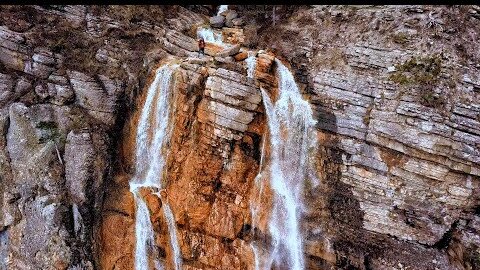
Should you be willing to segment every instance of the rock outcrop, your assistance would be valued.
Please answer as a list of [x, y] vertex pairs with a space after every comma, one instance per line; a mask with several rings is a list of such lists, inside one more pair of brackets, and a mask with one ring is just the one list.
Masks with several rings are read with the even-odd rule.
[[219, 28], [223, 27], [223, 26], [225, 22], [225, 17], [220, 15], [219, 16], [215, 16], [210, 18], [210, 24], [212, 27]]
[[[1, 233], [0, 264], [2, 269], [99, 269], [99, 241], [102, 216], [105, 212], [103, 196], [111, 180], [118, 129], [123, 125], [124, 109], [142, 82], [142, 64], [150, 45], [137, 46], [135, 37], [141, 36], [142, 42], [155, 35], [168, 42], [163, 27], [167, 26], [172, 33], [186, 29], [194, 21], [203, 21], [203, 17], [180, 7], [179, 16], [173, 19], [166, 18], [163, 25], [154, 26], [143, 20], [130, 26], [121, 19], [124, 13], [113, 10], [107, 17], [92, 7], [75, 6], [19, 7], [4, 6], [0, 11], [5, 16], [0, 27], [0, 111], [1, 127], [0, 150], [1, 210], [0, 221]], [[17, 21], [26, 23], [27, 27], [16, 25]], [[156, 53], [161, 56], [166, 47]], [[48, 37], [51, 32], [56, 35]]]
[[[269, 44], [275, 44], [277, 52], [290, 60], [297, 71], [296, 78], [302, 84], [317, 114], [319, 132], [322, 185], [308, 200], [311, 207], [307, 214], [305, 229], [308, 233], [307, 253], [320, 258], [321, 263], [312, 260], [312, 269], [325, 269], [331, 266], [361, 269], [475, 269], [480, 266], [472, 256], [478, 256], [478, 239], [455, 236], [465, 231], [478, 218], [479, 148], [478, 87], [476, 90], [479, 56], [475, 49], [467, 47], [458, 50], [458, 39], [449, 39], [447, 33], [458, 33], [460, 39], [469, 39], [459, 26], [472, 25], [478, 38], [477, 19], [460, 10], [428, 9], [421, 7], [389, 7], [379, 11], [369, 7], [353, 8], [322, 7], [298, 13], [288, 23], [278, 27], [276, 36], [266, 35]], [[462, 65], [457, 63], [462, 57], [467, 57]], [[390, 36], [383, 34], [389, 26]], [[348, 30], [342, 31], [344, 24], [348, 24]], [[322, 29], [322, 33], [315, 34], [315, 29]], [[295, 39], [284, 37], [295, 34]], [[439, 34], [442, 38], [433, 40]]]

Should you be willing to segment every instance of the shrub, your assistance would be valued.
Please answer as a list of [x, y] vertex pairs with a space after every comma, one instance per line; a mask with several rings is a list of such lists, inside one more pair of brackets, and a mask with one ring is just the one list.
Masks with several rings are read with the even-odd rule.
[[401, 84], [431, 84], [437, 82], [440, 74], [441, 68], [441, 58], [438, 56], [433, 56], [429, 57], [414, 57], [407, 61], [402, 64], [395, 66], [397, 71], [390, 75], [390, 79], [395, 82]]
[[394, 34], [393, 33], [392, 38], [395, 43], [402, 44], [402, 45], [407, 43], [408, 42], [408, 38], [407, 34], [400, 32], [401, 33]]
[[420, 103], [425, 106], [437, 108], [442, 107], [446, 104], [446, 98], [434, 92], [435, 87], [439, 85], [439, 77], [441, 70], [441, 59], [437, 54], [432, 56], [422, 57], [413, 57], [402, 64], [395, 66], [397, 71], [391, 74], [389, 79], [401, 85], [406, 85], [415, 86], [420, 95]]

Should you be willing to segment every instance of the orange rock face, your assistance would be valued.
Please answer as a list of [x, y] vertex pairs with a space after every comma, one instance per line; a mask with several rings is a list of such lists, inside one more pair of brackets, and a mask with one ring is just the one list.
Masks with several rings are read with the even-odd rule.
[[205, 44], [205, 54], [212, 56], [215, 56], [216, 54], [224, 49], [225, 48], [221, 46], [213, 43], [207, 42]]
[[[174, 94], [172, 102], [172, 132], [168, 152], [166, 170], [166, 189], [159, 192], [160, 196], [152, 193], [158, 191], [142, 187], [140, 194], [148, 206], [155, 233], [156, 257], [169, 269], [173, 269], [172, 252], [169, 235], [162, 207], [168, 202], [174, 216], [184, 269], [253, 269], [254, 263], [253, 251], [250, 245], [250, 231], [252, 219], [250, 202], [254, 188], [253, 182], [259, 170], [260, 153], [259, 151], [265, 126], [265, 118], [259, 106], [261, 100], [259, 87], [246, 78], [245, 74], [221, 69], [210, 68], [208, 72], [205, 68], [195, 64], [182, 63], [176, 72]], [[101, 234], [102, 244], [102, 269], [132, 269], [135, 250], [135, 206], [127, 185], [134, 171], [135, 141], [135, 131], [144, 98], [140, 97], [138, 107], [125, 126], [122, 147], [122, 162], [124, 171], [115, 178], [116, 185], [107, 195]], [[205, 52], [219, 50], [214, 44], [207, 44]], [[262, 230], [265, 230], [266, 217], [263, 217]], [[241, 95], [233, 89], [242, 89]]]
[[241, 61], [245, 60], [248, 56], [248, 53], [245, 51], [238, 53], [237, 54], [233, 56], [236, 61]]

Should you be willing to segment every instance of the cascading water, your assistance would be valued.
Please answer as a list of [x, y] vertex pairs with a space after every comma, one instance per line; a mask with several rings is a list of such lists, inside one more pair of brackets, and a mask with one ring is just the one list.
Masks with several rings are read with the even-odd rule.
[[252, 79], [254, 78], [254, 74], [256, 66], [256, 58], [254, 53], [249, 51], [248, 54], [248, 58], [244, 60], [247, 64], [247, 77]]
[[[170, 120], [170, 97], [172, 94], [172, 86], [175, 68], [179, 65], [164, 65], [156, 71], [156, 75], [154, 80], [148, 90], [146, 100], [140, 116], [136, 137], [136, 147], [135, 174], [130, 183], [130, 190], [133, 194], [136, 207], [136, 213], [135, 234], [136, 238], [135, 257], [135, 270], [145, 270], [149, 269], [149, 247], [153, 247], [154, 243], [154, 233], [148, 208], [140, 192], [141, 188], [149, 188], [157, 191], [164, 187], [162, 176], [167, 154], [165, 145], [170, 137], [170, 131], [169, 126]], [[162, 206], [167, 223], [170, 236], [170, 242], [174, 257], [173, 260], [175, 269], [181, 269], [181, 258], [176, 233], [175, 223], [173, 215], [167, 202], [165, 200]], [[159, 263], [155, 262], [157, 269]], [[158, 195], [158, 191], [152, 194]]]
[[200, 39], [201, 36], [203, 38], [205, 42], [213, 43], [219, 45], [224, 45], [223, 40], [222, 33], [217, 32], [210, 28], [200, 27], [197, 30], [197, 35]]
[[146, 204], [142, 198], [137, 187], [134, 188], [129, 190], [133, 193], [136, 209], [135, 236], [136, 240], [135, 257], [135, 270], [149, 270], [148, 251], [148, 247], [154, 244], [154, 234], [153, 227], [150, 220], [150, 216], [148, 208]]
[[218, 16], [223, 12], [227, 10], [228, 10], [228, 5], [220, 5], [218, 10], [217, 15]]
[[[199, 38], [203, 38], [205, 42], [213, 43], [219, 45], [225, 45], [223, 41], [223, 37], [221, 32], [213, 30], [212, 28], [206, 27], [199, 27], [197, 30], [197, 37]], [[218, 16], [223, 12], [227, 10], [228, 10], [228, 5], [220, 5], [218, 11], [217, 16]]]
[[178, 270], [182, 269], [182, 263], [180, 251], [180, 248], [178, 244], [178, 239], [176, 234], [174, 218], [173, 214], [169, 205], [164, 203], [163, 207], [164, 213], [165, 218], [166, 218], [169, 231], [170, 241], [173, 254], [173, 263], [175, 268], [174, 269]]
[[[300, 220], [303, 209], [302, 197], [304, 189], [304, 183], [309, 180], [316, 184], [316, 179], [313, 166], [313, 159], [310, 155], [316, 144], [315, 126], [316, 122], [313, 118], [313, 112], [308, 102], [303, 99], [291, 73], [280, 61], [276, 58], [279, 98], [274, 104], [267, 93], [262, 89], [263, 100], [267, 117], [269, 132], [269, 143], [270, 153], [266, 160], [262, 149], [262, 165], [256, 180], [261, 197], [264, 189], [263, 185], [269, 184], [272, 194], [272, 207], [267, 228], [272, 240], [266, 251], [256, 240], [251, 244], [255, 255], [255, 269], [272, 269], [272, 266], [289, 269], [298, 270], [305, 268], [300, 227]], [[253, 224], [255, 228], [258, 222], [257, 215], [262, 211], [270, 211], [262, 208], [260, 203], [252, 205]], [[265, 184], [263, 180], [266, 175], [270, 181]]]

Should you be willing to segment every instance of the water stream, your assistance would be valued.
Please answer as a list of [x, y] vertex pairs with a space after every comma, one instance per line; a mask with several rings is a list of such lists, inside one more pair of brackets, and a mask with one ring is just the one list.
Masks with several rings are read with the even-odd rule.
[[218, 9], [217, 16], [218, 16], [223, 12], [227, 10], [228, 10], [228, 5], [220, 5]]
[[[156, 75], [154, 80], [148, 90], [144, 106], [141, 113], [136, 136], [136, 147], [135, 174], [130, 183], [130, 190], [133, 194], [136, 206], [135, 229], [136, 244], [135, 249], [135, 270], [145, 270], [149, 269], [149, 258], [153, 255], [151, 251], [154, 245], [154, 233], [152, 224], [150, 218], [149, 210], [140, 192], [142, 188], [148, 188], [156, 192], [151, 193], [158, 196], [158, 190], [162, 189], [165, 185], [163, 180], [165, 160], [168, 153], [166, 144], [170, 137], [170, 133], [169, 123], [171, 123], [170, 102], [172, 91], [174, 72], [178, 65], [164, 65], [156, 71]], [[173, 253], [173, 262], [176, 270], [181, 269], [181, 257], [176, 234], [176, 230], [174, 218], [167, 201], [165, 200], [162, 205], [170, 237], [170, 242]], [[156, 268], [159, 268], [159, 262], [155, 261]]]
[[[252, 242], [255, 259], [255, 269], [261, 270], [274, 268], [298, 270], [305, 269], [301, 228], [301, 217], [304, 210], [302, 198], [306, 181], [316, 180], [311, 156], [316, 144], [315, 123], [312, 110], [308, 102], [303, 99], [292, 74], [279, 60], [275, 60], [278, 83], [278, 97], [273, 100], [263, 88], [262, 94], [268, 125], [268, 135], [263, 138], [260, 171], [255, 180], [259, 192], [251, 207], [253, 228], [256, 228], [260, 222], [260, 216], [267, 214], [268, 219], [264, 233], [270, 237], [267, 244], [256, 240]], [[154, 267], [159, 270], [164, 268], [154, 255], [154, 232], [148, 207], [142, 196], [142, 188], [151, 189], [152, 193], [160, 197], [160, 190], [166, 187], [163, 179], [165, 162], [168, 152], [167, 142], [170, 138], [172, 118], [170, 110], [174, 72], [178, 65], [165, 65], [157, 70], [155, 78], [148, 90], [146, 100], [140, 116], [136, 138], [136, 172], [130, 183], [130, 190], [133, 194], [136, 208], [135, 235], [136, 239], [135, 254], [135, 270], [150, 270], [149, 263], [153, 260]], [[177, 270], [183, 268], [174, 217], [166, 199], [162, 205], [163, 213], [167, 223], [172, 254], [172, 266]], [[256, 62], [256, 58], [252, 52], [247, 59], [247, 76], [253, 79]], [[271, 207], [261, 203], [263, 197], [271, 200]], [[271, 192], [271, 197], [264, 197], [266, 192]]]
[[262, 95], [269, 128], [269, 156], [264, 158], [265, 153], [262, 149], [262, 166], [256, 180], [261, 196], [265, 189], [262, 185], [269, 185], [272, 192], [272, 209], [263, 209], [259, 202], [252, 205], [253, 226], [257, 226], [258, 220], [257, 215], [262, 211], [270, 211], [268, 223], [268, 233], [271, 237], [271, 243], [265, 248], [262, 243], [253, 242], [252, 246], [255, 256], [255, 269], [272, 269], [273, 266], [295, 270], [305, 269], [300, 221], [304, 208], [302, 199], [306, 180], [315, 182], [312, 154], [316, 144], [315, 126], [316, 122], [313, 118], [313, 112], [308, 102], [303, 99], [292, 74], [280, 61], [276, 59], [279, 96], [277, 100], [273, 102], [267, 92], [262, 89]]
[[217, 31], [210, 28], [204, 27], [199, 27], [197, 30], [197, 35], [200, 39], [202, 36], [205, 42], [213, 43], [219, 45], [224, 45], [222, 34], [220, 31]]
[[[209, 27], [202, 26], [197, 28], [197, 37], [199, 38], [203, 38], [205, 42], [214, 43], [214, 44], [224, 46], [225, 44], [223, 41], [223, 35], [221, 31], [217, 30], [215, 30]], [[228, 5], [220, 5], [218, 9], [217, 16], [218, 16], [223, 12], [227, 10], [228, 10]]]
[[257, 60], [254, 53], [250, 51], [248, 53], [248, 58], [244, 60], [247, 64], [247, 77], [253, 79], [254, 77], [255, 70], [256, 68]]
[[139, 189], [135, 188], [130, 190], [133, 194], [136, 207], [135, 234], [136, 241], [135, 254], [135, 270], [149, 270], [149, 247], [153, 246], [154, 242], [154, 233], [152, 224], [150, 220], [150, 216], [148, 208], [146, 204], [139, 193]]
[[177, 237], [174, 217], [170, 207], [168, 204], [164, 204], [163, 207], [164, 215], [167, 221], [167, 223], [169, 231], [170, 241], [173, 254], [173, 261], [174, 269], [178, 270], [182, 269], [182, 262], [180, 250], [180, 246], [178, 244], [178, 239]]

